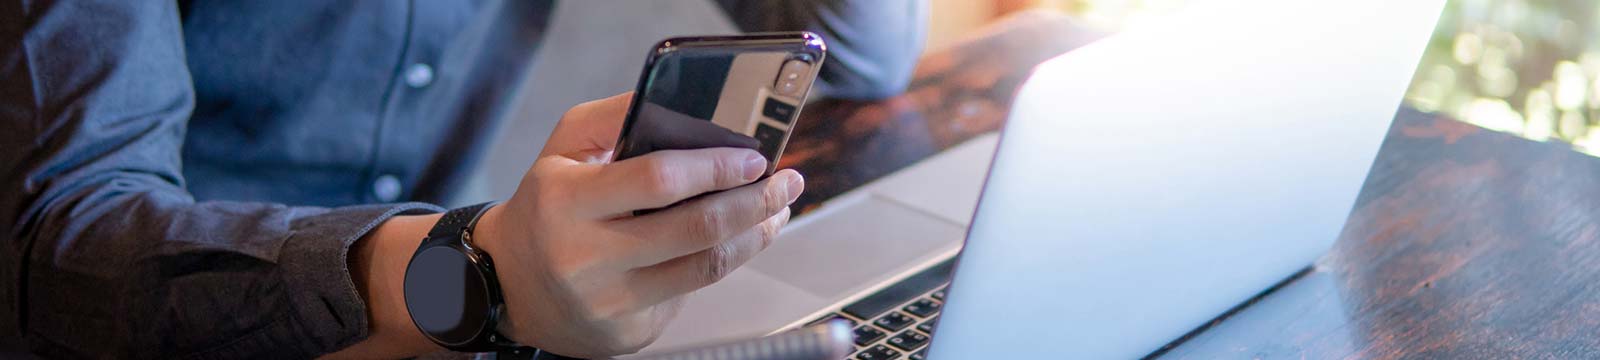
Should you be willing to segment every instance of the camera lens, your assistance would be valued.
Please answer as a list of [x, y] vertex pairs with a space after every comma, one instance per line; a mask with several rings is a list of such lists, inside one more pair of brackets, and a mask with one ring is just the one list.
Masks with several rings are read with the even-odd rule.
[[794, 59], [790, 59], [784, 63], [779, 72], [779, 75], [774, 85], [776, 93], [785, 96], [796, 97], [800, 96], [803, 90], [800, 84], [804, 81], [810, 70], [811, 64], [802, 60]]

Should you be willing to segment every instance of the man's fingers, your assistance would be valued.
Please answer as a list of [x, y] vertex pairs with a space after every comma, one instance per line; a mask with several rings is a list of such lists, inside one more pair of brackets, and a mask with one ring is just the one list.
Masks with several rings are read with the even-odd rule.
[[803, 179], [794, 170], [783, 170], [764, 181], [696, 199], [659, 212], [624, 220], [619, 224], [625, 227], [637, 243], [619, 244], [619, 248], [629, 249], [628, 260], [636, 266], [647, 266], [712, 248], [778, 214], [787, 210], [787, 205], [793, 202], [803, 190]]
[[606, 98], [582, 103], [568, 110], [562, 117], [548, 139], [540, 156], [553, 155], [571, 155], [577, 153], [598, 153], [612, 150], [616, 143], [633, 95], [632, 91]]
[[643, 268], [635, 269], [630, 281], [635, 289], [639, 289], [645, 303], [655, 303], [668, 300], [707, 286], [720, 280], [768, 247], [788, 220], [791, 212], [785, 208], [777, 214], [727, 241], [706, 249]]
[[754, 181], [764, 173], [767, 165], [765, 158], [753, 150], [729, 148], [713, 148], [692, 150], [663, 150], [605, 165], [586, 184], [579, 184], [576, 201], [582, 209], [582, 216], [602, 217], [626, 214], [632, 211], [662, 208], [708, 192], [730, 189]]

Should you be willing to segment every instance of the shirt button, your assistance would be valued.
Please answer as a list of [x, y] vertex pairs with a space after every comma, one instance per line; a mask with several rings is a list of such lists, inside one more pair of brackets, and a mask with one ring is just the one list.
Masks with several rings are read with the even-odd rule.
[[406, 84], [413, 88], [421, 88], [430, 84], [434, 77], [433, 70], [430, 65], [423, 63], [417, 63], [408, 67], [404, 75]]
[[401, 190], [401, 184], [398, 178], [393, 175], [382, 175], [374, 181], [372, 190], [377, 199], [382, 202], [390, 202], [395, 201], [399, 197]]

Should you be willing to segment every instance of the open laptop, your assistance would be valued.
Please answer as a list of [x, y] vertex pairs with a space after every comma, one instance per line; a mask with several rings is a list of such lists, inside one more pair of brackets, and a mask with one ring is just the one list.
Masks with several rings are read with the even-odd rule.
[[[646, 353], [704, 342], [760, 335], [837, 316], [857, 323], [857, 359], [925, 358], [1124, 358], [1145, 356], [1310, 264], [1335, 241], [1388, 126], [1444, 0], [1354, 0], [1332, 3], [1303, 0], [1195, 1], [1175, 17], [1102, 40], [1042, 64], [1020, 92], [1001, 140], [994, 135], [980, 137], [835, 199], [791, 224], [772, 247], [721, 282], [691, 295], [684, 313]], [[957, 251], [963, 253], [948, 298], [944, 289]]]

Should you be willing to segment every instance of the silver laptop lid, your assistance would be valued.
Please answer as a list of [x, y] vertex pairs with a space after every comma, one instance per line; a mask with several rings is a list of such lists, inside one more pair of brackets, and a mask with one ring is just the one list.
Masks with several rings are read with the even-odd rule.
[[1146, 355], [1313, 262], [1338, 236], [1443, 4], [1443, 0], [1350, 0], [1335, 2], [1301, 0], [1195, 2], [1172, 19], [1097, 42], [1042, 64], [1022, 89], [1006, 127], [968, 237], [930, 355], [936, 359], [1017, 358], [1133, 358]]

